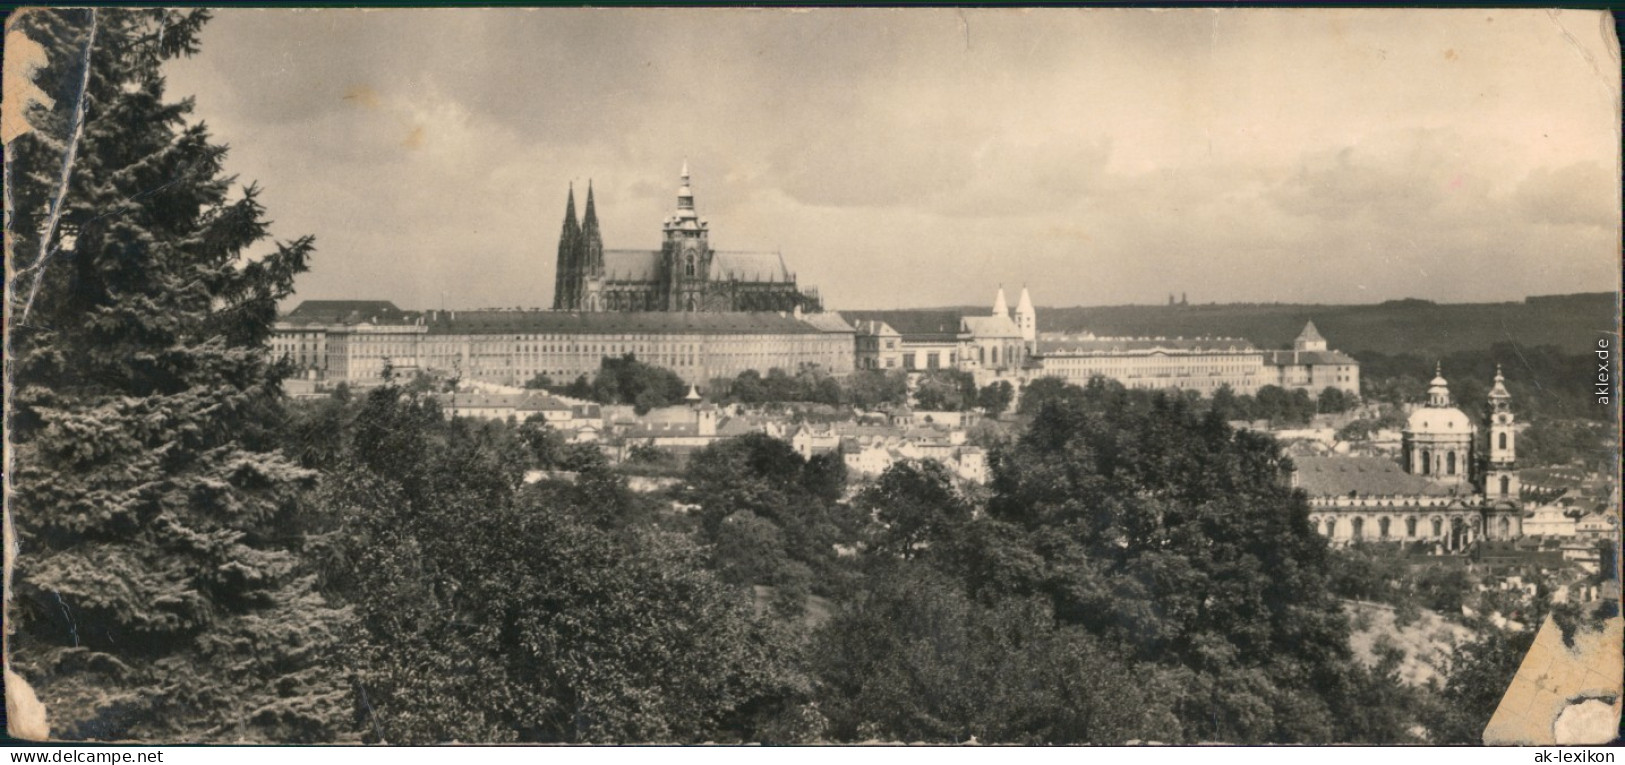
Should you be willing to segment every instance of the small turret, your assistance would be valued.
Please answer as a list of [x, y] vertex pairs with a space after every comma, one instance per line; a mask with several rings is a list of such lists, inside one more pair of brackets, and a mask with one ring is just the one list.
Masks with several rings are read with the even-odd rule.
[[1327, 343], [1323, 336], [1319, 333], [1312, 320], [1307, 322], [1303, 330], [1294, 342], [1294, 351], [1327, 351]]
[[1003, 316], [1008, 318], [1010, 314], [1003, 289], [1001, 284], [997, 291], [992, 311], [993, 315], [998, 316]]

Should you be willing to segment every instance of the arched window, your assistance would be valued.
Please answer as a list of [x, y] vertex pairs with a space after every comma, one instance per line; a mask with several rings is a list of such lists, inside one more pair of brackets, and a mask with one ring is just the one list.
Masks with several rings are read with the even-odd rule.
[[1456, 475], [1456, 453], [1452, 451], [1447, 453], [1446, 464], [1446, 475]]
[[1385, 539], [1389, 537], [1390, 529], [1390, 519], [1385, 516], [1380, 518], [1378, 522], [1379, 530], [1379, 534], [1381, 538]]
[[687, 257], [685, 268], [685, 275], [691, 277], [695, 276], [695, 260], [692, 254]]
[[1506, 433], [1504, 432], [1498, 434], [1498, 448], [1503, 450], [1508, 448], [1508, 439]]
[[1427, 475], [1431, 474], [1432, 454], [1427, 450], [1423, 450], [1421, 454], [1422, 474]]
[[687, 305], [686, 310], [690, 312], [696, 311], [696, 302], [694, 297], [690, 296], [687, 301]]
[[1442, 518], [1436, 517], [1431, 520], [1432, 526], [1432, 536], [1439, 537], [1443, 535], [1443, 522]]
[[1358, 540], [1363, 539], [1363, 518], [1355, 517], [1352, 522], [1353, 539]]
[[1413, 538], [1416, 536], [1417, 530], [1417, 519], [1414, 517], [1410, 517], [1405, 520], [1407, 536]]
[[1509, 477], [1504, 475], [1499, 478], [1499, 486], [1500, 494], [1504, 496], [1510, 494], [1510, 481]]
[[1335, 537], [1337, 529], [1337, 518], [1328, 518], [1326, 521], [1326, 535], [1329, 539]]
[[1511, 535], [1510, 522], [1509, 518], [1503, 516], [1499, 521], [1499, 533], [1501, 538], [1504, 539], [1510, 538]]

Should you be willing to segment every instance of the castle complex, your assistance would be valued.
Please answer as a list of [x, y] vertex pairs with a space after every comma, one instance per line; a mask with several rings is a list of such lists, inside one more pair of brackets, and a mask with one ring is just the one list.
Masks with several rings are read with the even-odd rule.
[[569, 192], [564, 223], [558, 244], [553, 310], [594, 312], [619, 311], [697, 312], [816, 311], [821, 307], [815, 291], [798, 289], [795, 277], [779, 253], [712, 250], [708, 222], [697, 216], [688, 167], [684, 162], [675, 213], [663, 221], [663, 238], [660, 250], [604, 250], [591, 185], [582, 219], [577, 223], [573, 187]]
[[[1359, 396], [1359, 361], [1331, 348], [1311, 321], [1286, 350], [1261, 349], [1241, 338], [1102, 337], [1040, 332], [1032, 296], [1024, 286], [1013, 310], [1000, 286], [989, 311], [821, 311], [817, 296], [800, 288], [778, 253], [713, 251], [707, 223], [696, 215], [685, 165], [675, 213], [664, 220], [661, 250], [604, 250], [591, 187], [579, 221], [572, 188], [558, 248], [553, 310], [403, 311], [384, 301], [307, 301], [278, 322], [272, 350], [294, 364], [300, 377], [320, 383], [378, 384], [392, 374], [428, 373], [445, 378], [517, 386], [543, 375], [557, 385], [597, 373], [604, 358], [628, 355], [675, 372], [686, 382], [707, 391], [748, 371], [819, 369], [839, 377], [863, 370], [911, 374], [947, 370], [970, 374], [979, 387], [1004, 380], [1017, 390], [1038, 378], [1053, 377], [1081, 384], [1100, 376], [1132, 388], [1254, 395], [1267, 386], [1318, 394], [1328, 387]], [[1420, 543], [1444, 552], [1466, 551], [1480, 540], [1519, 540], [1525, 533], [1516, 462], [1516, 426], [1504, 380], [1498, 372], [1488, 398], [1487, 438], [1480, 439], [1475, 419], [1454, 405], [1442, 373], [1432, 380], [1427, 402], [1409, 414], [1398, 457], [1296, 455], [1292, 484], [1309, 494], [1312, 525], [1334, 544], [1373, 541]]]

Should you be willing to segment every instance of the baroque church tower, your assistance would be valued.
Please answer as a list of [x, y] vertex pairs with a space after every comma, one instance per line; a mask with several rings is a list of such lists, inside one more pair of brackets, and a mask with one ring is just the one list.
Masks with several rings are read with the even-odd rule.
[[1485, 496], [1490, 501], [1517, 501], [1519, 494], [1518, 476], [1516, 470], [1516, 434], [1514, 430], [1514, 416], [1510, 408], [1510, 393], [1506, 390], [1503, 374], [1498, 366], [1493, 387], [1488, 397], [1490, 411], [1488, 460], [1485, 482]]

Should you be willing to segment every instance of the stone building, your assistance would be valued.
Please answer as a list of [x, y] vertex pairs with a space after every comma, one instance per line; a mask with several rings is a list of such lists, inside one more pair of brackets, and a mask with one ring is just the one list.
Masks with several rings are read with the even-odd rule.
[[1237, 338], [1098, 337], [1086, 335], [1047, 335], [1039, 340], [1032, 377], [1055, 377], [1081, 386], [1096, 376], [1115, 381], [1130, 389], [1191, 390], [1208, 397], [1226, 385], [1237, 394], [1254, 395], [1260, 387], [1274, 382], [1272, 374], [1264, 365], [1261, 353], [1251, 342]]
[[1036, 314], [1028, 291], [1024, 287], [1017, 307], [1013, 312], [1009, 309], [1002, 286], [997, 291], [991, 313], [987, 315], [968, 314], [958, 311], [861, 311], [841, 312], [856, 328], [856, 363], [860, 369], [900, 369], [911, 372], [954, 370], [972, 373], [980, 386], [1000, 377], [1017, 381], [1030, 360], [1036, 337]]
[[1313, 322], [1308, 321], [1290, 350], [1268, 350], [1263, 352], [1263, 361], [1271, 378], [1270, 383], [1288, 390], [1303, 390], [1315, 396], [1330, 386], [1353, 396], [1360, 396], [1359, 362], [1343, 352], [1328, 349], [1327, 342], [1320, 334]]
[[573, 187], [568, 194], [566, 213], [557, 250], [553, 309], [564, 311], [607, 312], [683, 312], [818, 311], [822, 307], [815, 290], [802, 290], [779, 252], [713, 250], [710, 244], [708, 221], [697, 217], [688, 168], [684, 162], [675, 213], [664, 220], [660, 250], [605, 249], [590, 184], [582, 219], [577, 222]]

